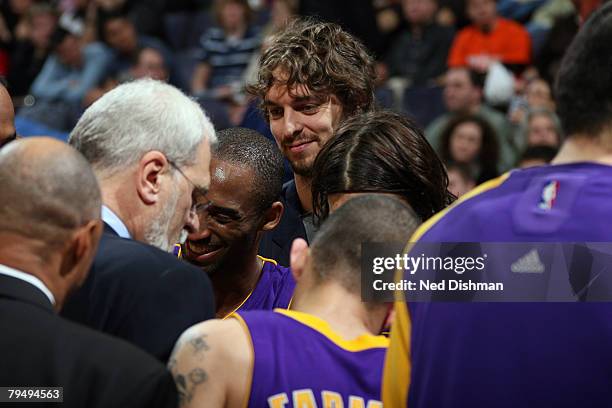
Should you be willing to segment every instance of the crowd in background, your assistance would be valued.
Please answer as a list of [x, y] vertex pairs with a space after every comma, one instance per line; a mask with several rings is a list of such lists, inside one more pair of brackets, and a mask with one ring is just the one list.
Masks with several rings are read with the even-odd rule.
[[583, 21], [603, 0], [370, 0], [325, 2], [313, 0], [184, 0], [180, 1], [148, 0], [7, 0], [0, 2], [0, 75], [5, 76], [17, 110], [16, 123], [19, 134], [51, 134], [63, 138], [68, 134], [85, 108], [118, 84], [145, 76], [167, 81], [195, 97], [211, 117], [217, 130], [239, 125], [252, 128], [272, 137], [258, 110], [258, 102], [248, 98], [243, 88], [255, 78], [260, 53], [272, 36], [294, 16], [312, 15], [322, 20], [337, 22], [364, 41], [377, 61], [378, 86], [376, 94], [379, 105], [408, 115], [426, 130], [426, 136], [448, 167], [452, 192], [457, 195], [511, 168], [547, 163], [553, 157], [563, 137], [556, 114], [552, 83], [563, 53]]

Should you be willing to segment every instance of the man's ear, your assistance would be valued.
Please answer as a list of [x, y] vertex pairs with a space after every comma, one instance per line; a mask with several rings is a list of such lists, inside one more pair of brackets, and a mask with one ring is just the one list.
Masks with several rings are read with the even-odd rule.
[[261, 227], [261, 231], [269, 231], [275, 229], [280, 222], [281, 219], [284, 212], [284, 206], [281, 201], [277, 201], [272, 204], [272, 206], [266, 210], [263, 219], [263, 226]]
[[297, 283], [303, 276], [310, 256], [310, 251], [307, 243], [304, 239], [300, 238], [296, 238], [293, 242], [291, 247], [290, 256], [290, 261], [291, 271], [294, 278]]
[[103, 231], [103, 223], [100, 219], [90, 221], [75, 231], [65, 248], [60, 272], [63, 277], [75, 282], [75, 286], [80, 286], [85, 280], [98, 247], [99, 242]]
[[150, 151], [143, 155], [138, 163], [137, 172], [137, 191], [139, 196], [144, 203], [148, 205], [157, 203], [160, 199], [159, 194], [161, 190], [162, 181], [160, 176], [169, 170], [169, 163], [164, 154], [158, 151]]

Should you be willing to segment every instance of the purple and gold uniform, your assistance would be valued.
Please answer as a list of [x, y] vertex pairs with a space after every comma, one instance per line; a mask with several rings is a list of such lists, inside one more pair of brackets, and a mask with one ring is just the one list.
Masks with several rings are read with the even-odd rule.
[[244, 301], [235, 311], [260, 310], [272, 310], [276, 308], [286, 309], [289, 308], [295, 287], [295, 282], [289, 268], [282, 267], [276, 263], [276, 261], [258, 256], [259, 259], [263, 261], [263, 266], [260, 278], [255, 288]]
[[[407, 303], [397, 302], [383, 386], [384, 403], [389, 406], [437, 407], [609, 407], [612, 401], [612, 303], [451, 303], [447, 302]], [[413, 236], [411, 242], [612, 242], [612, 167], [593, 163], [575, 163], [540, 167], [513, 172], [484, 184], [424, 224]]]
[[345, 340], [331, 329], [328, 323], [317, 317], [301, 312], [277, 309], [273, 312], [258, 311], [241, 313], [234, 315], [243, 325], [250, 338], [254, 354], [254, 360], [248, 407], [289, 408], [341, 408], [381, 408], [380, 387], [385, 353], [388, 345], [388, 339], [383, 336], [364, 334], [352, 340]]
[[[236, 309], [227, 315], [226, 318], [238, 311], [255, 310], [272, 310], [276, 308], [289, 309], [295, 287], [295, 282], [289, 268], [281, 266], [274, 260], [262, 257], [258, 255], [258, 257], [263, 263], [261, 275], [256, 286], [253, 290]], [[174, 255], [182, 259], [182, 247], [178, 244], [174, 246]]]

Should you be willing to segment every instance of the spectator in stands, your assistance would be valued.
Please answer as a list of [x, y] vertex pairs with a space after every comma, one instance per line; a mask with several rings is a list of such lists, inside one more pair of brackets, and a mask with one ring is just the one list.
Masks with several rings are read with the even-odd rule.
[[423, 222], [443, 209], [453, 201], [447, 190], [448, 179], [443, 164], [416, 124], [398, 114], [385, 111], [374, 111], [355, 116], [346, 120], [337, 131], [333, 138], [322, 148], [314, 164], [312, 191], [313, 199], [313, 211], [318, 222], [324, 221], [330, 212], [355, 195], [366, 193], [381, 193], [394, 194], [408, 203]]
[[101, 197], [96, 178], [86, 160], [67, 144], [47, 138], [35, 138], [16, 141], [0, 152], [0, 243], [0, 309], [2, 334], [0, 338], [0, 357], [2, 364], [0, 383], [16, 386], [50, 385], [64, 388], [62, 408], [92, 407], [177, 407], [177, 393], [171, 377], [161, 364], [142, 351], [122, 341], [65, 320], [57, 315], [69, 295], [84, 282], [99, 242], [103, 227], [100, 218]]
[[535, 109], [528, 114], [526, 119], [525, 140], [527, 147], [542, 145], [558, 148], [561, 145], [562, 133], [560, 121], [556, 114], [546, 109]]
[[520, 72], [530, 62], [531, 52], [530, 37], [526, 30], [518, 23], [498, 17], [495, 0], [466, 0], [466, 10], [472, 24], [458, 32], [449, 54], [448, 63], [450, 67], [468, 66], [484, 73], [493, 62], [499, 61], [516, 73]]
[[14, 97], [22, 97], [28, 94], [32, 84], [41, 70], [45, 62], [50, 51], [51, 43], [51, 37], [56, 27], [58, 15], [54, 8], [50, 5], [45, 3], [34, 4], [28, 11], [24, 22], [16, 33], [16, 37], [10, 55], [10, 65], [7, 79], [10, 85], [12, 93]]
[[19, 117], [45, 125], [55, 130], [68, 131], [73, 127], [81, 112], [81, 105], [87, 92], [97, 84], [103, 77], [111, 60], [111, 56], [107, 49], [100, 43], [93, 43], [85, 45], [81, 42], [80, 33], [67, 31], [64, 27], [59, 26], [55, 31], [51, 40], [53, 52], [48, 58], [32, 86], [31, 93], [35, 98], [35, 105], [24, 107], [19, 113]]
[[4, 147], [4, 146], [17, 138], [17, 136], [14, 121], [14, 109], [11, 97], [7, 90], [4, 82], [0, 80], [0, 148]]
[[290, 22], [296, 17], [298, 8], [298, 0], [274, 0], [271, 7], [269, 23], [262, 29], [262, 44], [259, 52], [253, 54], [244, 75], [246, 83], [252, 83], [256, 81], [259, 68], [259, 63], [261, 55], [273, 39], [273, 35], [281, 31]]
[[544, 165], [549, 164], [554, 158], [558, 152], [558, 149], [555, 147], [543, 145], [536, 145], [534, 146], [530, 146], [525, 149], [520, 158], [517, 165], [518, 168], [526, 168]]
[[139, 57], [140, 51], [144, 48], [152, 48], [161, 53], [164, 59], [164, 63], [172, 74], [172, 60], [171, 53], [161, 41], [155, 38], [139, 34], [136, 30], [135, 26], [127, 15], [120, 12], [105, 15], [102, 25], [103, 27], [104, 42], [114, 51], [114, 58], [111, 66], [108, 72], [109, 75], [116, 78], [126, 77], [130, 75], [129, 71]]
[[477, 115], [459, 115], [449, 121], [442, 133], [442, 142], [440, 150], [440, 156], [444, 162], [448, 164], [457, 163], [469, 166], [473, 179], [480, 184], [499, 175], [498, 168], [499, 151], [494, 129], [484, 119]]
[[523, 95], [515, 97], [511, 103], [508, 114], [509, 120], [514, 124], [521, 124], [530, 110], [537, 109], [546, 109], [551, 111], [555, 111], [555, 103], [552, 97], [552, 94], [550, 86], [547, 81], [536, 76], [535, 78], [528, 80]]
[[408, 26], [398, 34], [384, 59], [390, 78], [397, 77], [405, 79], [407, 86], [416, 85], [423, 85], [433, 82], [445, 73], [447, 56], [454, 34], [453, 28], [441, 26], [435, 21], [438, 0], [402, 0], [402, 10]]
[[103, 80], [100, 85], [89, 91], [85, 99], [84, 105], [89, 106], [107, 92], [113, 89], [121, 83], [127, 82], [138, 79], [147, 78], [167, 82], [169, 77], [169, 71], [165, 63], [165, 59], [160, 51], [154, 48], [144, 47], [138, 53], [136, 59], [130, 69], [117, 77], [111, 75]]
[[252, 56], [259, 48], [261, 44], [261, 38], [255, 28], [250, 25], [251, 19], [251, 10], [247, 0], [216, 0], [214, 7], [218, 27], [209, 28], [200, 38], [201, 53], [199, 57], [200, 62], [196, 67], [193, 75], [191, 91], [197, 95], [206, 92], [207, 96], [222, 99], [232, 99], [238, 94], [242, 92], [243, 82], [243, 75]]
[[512, 127], [504, 115], [489, 107], [483, 103], [483, 92], [484, 76], [466, 67], [450, 68], [446, 75], [444, 91], [444, 101], [449, 113], [443, 115], [434, 120], [426, 129], [426, 137], [436, 151], [440, 151], [442, 132], [452, 117], [457, 114], [477, 114], [487, 121], [494, 129], [500, 151], [499, 169], [503, 171], [513, 167], [516, 159], [515, 149], [510, 138], [513, 133]]
[[22, 36], [17, 33], [23, 30], [28, 10], [32, 6], [33, 0], [5, 0], [0, 3], [0, 76], [4, 77], [8, 74], [10, 65], [9, 56], [13, 43], [16, 38]]
[[446, 166], [449, 182], [448, 189], [455, 197], [459, 198], [471, 190], [476, 186], [476, 181], [473, 176], [471, 168], [467, 165], [459, 163], [451, 163]]

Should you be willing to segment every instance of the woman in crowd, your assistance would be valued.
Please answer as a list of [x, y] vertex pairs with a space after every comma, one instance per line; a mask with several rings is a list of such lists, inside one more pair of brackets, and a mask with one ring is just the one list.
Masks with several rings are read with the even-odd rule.
[[479, 116], [475, 115], [459, 115], [450, 120], [442, 134], [440, 155], [445, 164], [459, 163], [469, 166], [475, 179], [478, 184], [495, 177], [499, 174], [497, 167], [499, 158], [499, 149], [495, 132], [489, 123]]

